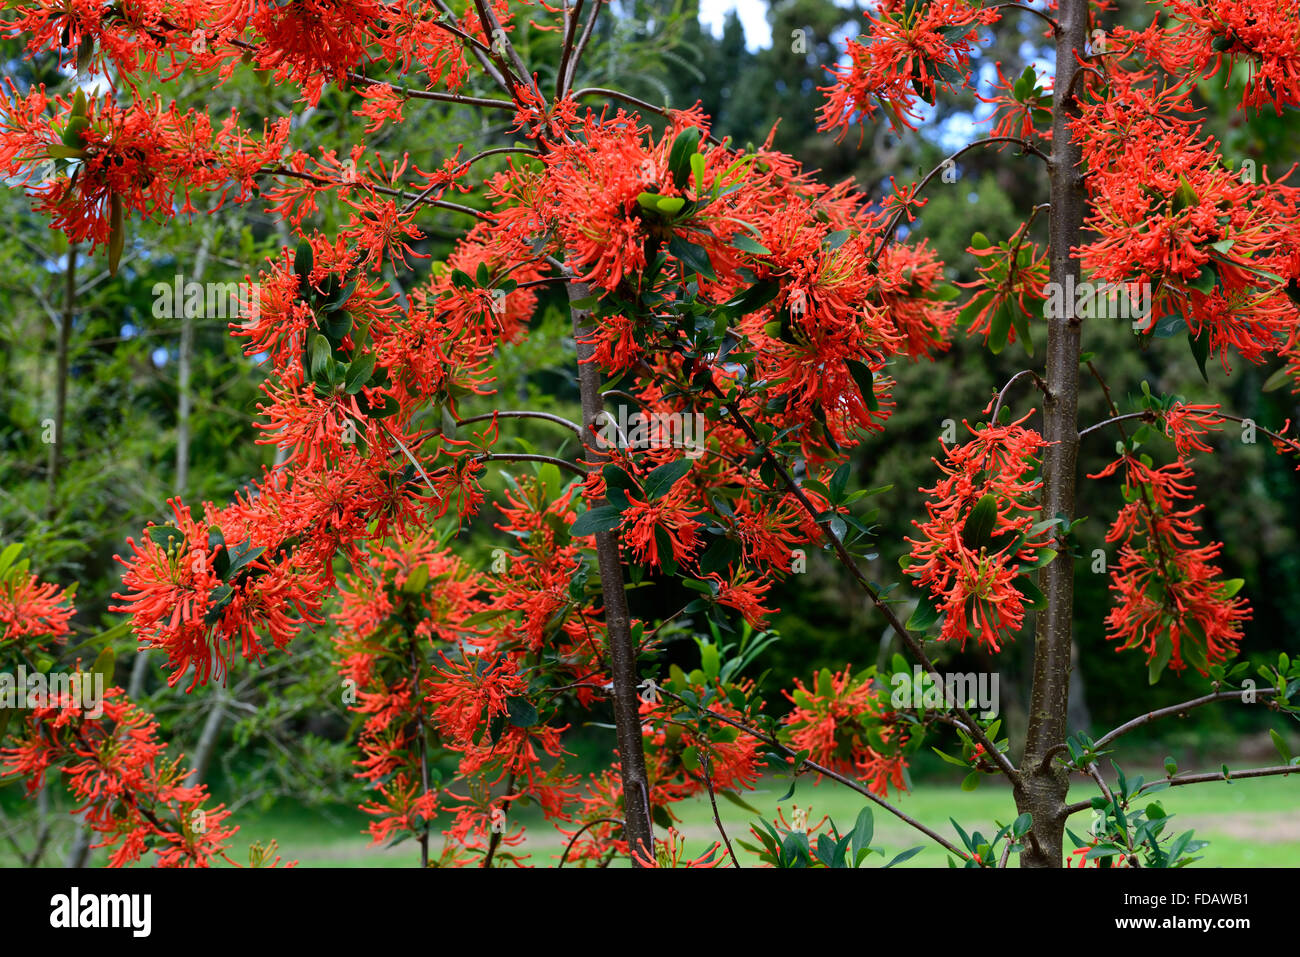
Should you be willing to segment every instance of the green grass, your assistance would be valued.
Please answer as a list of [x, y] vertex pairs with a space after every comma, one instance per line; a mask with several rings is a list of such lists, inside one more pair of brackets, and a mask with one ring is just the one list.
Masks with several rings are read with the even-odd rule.
[[[1167, 789], [1153, 796], [1174, 817], [1170, 825], [1174, 835], [1193, 828], [1197, 838], [1210, 841], [1196, 867], [1293, 866], [1300, 857], [1300, 778], [1272, 778]], [[283, 805], [263, 815], [246, 809], [235, 818], [242, 827], [234, 845], [241, 848], [251, 841], [276, 839], [285, 860], [299, 860], [301, 866], [413, 866], [418, 860], [418, 848], [411, 840], [392, 848], [373, 847], [363, 832], [367, 816], [348, 808], [329, 812], [329, 819]], [[954, 817], [969, 832], [979, 829], [987, 835], [1017, 816], [1008, 790], [990, 781], [970, 793], [952, 785], [918, 784], [914, 793], [890, 799], [895, 805], [955, 843], [960, 844], [949, 818]], [[851, 828], [865, 801], [859, 795], [829, 781], [817, 787], [802, 779], [791, 801], [778, 802], [788, 788], [788, 781], [768, 780], [745, 799], [763, 814], [774, 818], [780, 802], [789, 819], [791, 805], [809, 808], [811, 824], [828, 814], [842, 832]], [[871, 857], [874, 867], [911, 846], [926, 848], [902, 867], [947, 867], [947, 855], [936, 845], [887, 812], [875, 808], [875, 846], [885, 851], [888, 858]], [[707, 796], [675, 807], [689, 856], [702, 854], [718, 837]], [[519, 819], [528, 826], [528, 838], [521, 849], [536, 866], [554, 866], [563, 848], [563, 839], [532, 810], [523, 809]], [[752, 840], [747, 831], [754, 816], [729, 802], [719, 800], [719, 813], [730, 838]], [[1082, 835], [1088, 829], [1088, 812], [1072, 817], [1071, 828]], [[1080, 801], [1090, 795], [1082, 781], [1072, 787], [1071, 797]], [[742, 865], [751, 866], [757, 859], [737, 847]], [[441, 846], [441, 836], [434, 835], [433, 847]]]

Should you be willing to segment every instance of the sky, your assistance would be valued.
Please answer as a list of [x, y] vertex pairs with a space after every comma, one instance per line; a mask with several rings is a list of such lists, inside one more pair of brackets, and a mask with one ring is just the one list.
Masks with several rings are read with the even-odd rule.
[[766, 18], [767, 4], [761, 0], [700, 0], [700, 21], [717, 37], [721, 36], [727, 13], [736, 9], [745, 32], [747, 48], [751, 50], [771, 46], [771, 30]]

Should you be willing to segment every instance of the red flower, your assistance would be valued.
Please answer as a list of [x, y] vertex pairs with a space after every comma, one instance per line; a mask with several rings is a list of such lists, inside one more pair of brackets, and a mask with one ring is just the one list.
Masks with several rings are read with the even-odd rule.
[[[921, 489], [934, 499], [926, 504], [930, 517], [926, 523], [913, 523], [923, 537], [906, 540], [913, 546], [907, 572], [928, 589], [944, 619], [939, 639], [961, 642], [973, 635], [992, 651], [998, 651], [1006, 635], [1020, 628], [1024, 618], [1024, 594], [1015, 586], [1023, 566], [1035, 562], [1037, 554], [1054, 540], [1049, 529], [1036, 528], [1040, 513], [1036, 497], [1039, 482], [1035, 455], [1044, 444], [1040, 434], [1020, 427], [1024, 419], [1012, 424], [969, 429], [975, 439], [945, 451], [946, 462], [939, 464], [946, 477], [930, 489]], [[978, 507], [987, 526], [978, 542], [973, 540], [973, 514]]]
[[1109, 476], [1124, 467], [1126, 504], [1119, 513], [1105, 540], [1120, 544], [1119, 561], [1113, 565], [1111, 587], [1118, 601], [1107, 617], [1108, 639], [1119, 642], [1118, 650], [1140, 647], [1158, 672], [1167, 663], [1176, 673], [1191, 665], [1202, 674], [1236, 654], [1242, 622], [1252, 617], [1246, 600], [1235, 595], [1242, 581], [1216, 581], [1221, 571], [1214, 561], [1221, 551], [1221, 544], [1200, 545], [1196, 537], [1202, 528], [1192, 519], [1202, 507], [1180, 508], [1180, 503], [1192, 497], [1191, 471], [1182, 460], [1156, 469], [1133, 455], [1125, 455], [1091, 478]]

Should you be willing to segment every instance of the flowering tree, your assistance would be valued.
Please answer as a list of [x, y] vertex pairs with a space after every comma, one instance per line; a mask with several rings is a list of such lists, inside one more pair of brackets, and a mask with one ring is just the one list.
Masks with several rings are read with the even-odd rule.
[[[5, 90], [0, 164], [69, 240], [102, 250], [115, 271], [132, 219], [177, 219], [230, 202], [265, 204], [298, 239], [261, 269], [257, 306], [232, 332], [271, 367], [258, 423], [283, 462], [226, 504], [170, 502], [175, 519], [132, 540], [118, 601], [142, 647], [162, 650], [174, 685], [223, 681], [231, 662], [284, 654], [304, 628], [331, 625], [345, 694], [360, 721], [358, 776], [370, 785], [375, 840], [416, 839], [422, 864], [521, 863], [522, 829], [510, 809], [531, 801], [569, 838], [563, 861], [740, 866], [731, 838], [689, 861], [674, 830], [674, 803], [704, 793], [735, 797], [772, 769], [832, 778], [905, 821], [968, 866], [1061, 865], [1069, 815], [1095, 810], [1086, 860], [1181, 866], [1196, 846], [1128, 802], [1159, 787], [1223, 779], [1228, 771], [1108, 785], [1097, 764], [1115, 738], [1148, 721], [1243, 694], [1235, 656], [1250, 609], [1197, 523], [1191, 462], [1231, 413], [1144, 390], [1139, 408], [1081, 428], [1075, 411], [1084, 373], [1111, 392], [1082, 343], [1090, 301], [1073, 294], [1088, 281], [1150, 292], [1134, 339], [1185, 337], [1200, 363], [1283, 356], [1299, 385], [1300, 193], [1232, 171], [1192, 114], [1191, 85], [1249, 71], [1242, 110], [1285, 109], [1300, 99], [1300, 13], [1234, 0], [1156, 2], [1148, 29], [1107, 28], [1105, 4], [879, 0], [824, 93], [823, 128], [914, 127], [939, 96], [963, 86], [981, 33], [1028, 12], [1056, 44], [1055, 76], [1028, 71], [995, 92], [994, 128], [926, 176], [875, 201], [849, 183], [828, 186], [767, 145], [744, 149], [712, 137], [707, 116], [576, 83], [603, 4], [598, 0], [548, 3], [131, 0], [121, 3], [19, 3], [7, 29], [112, 82], [101, 95], [50, 96], [41, 88]], [[811, 547], [840, 560], [923, 672], [940, 679], [925, 639], [1003, 650], [1036, 614], [1031, 718], [1022, 755], [964, 700], [899, 708], [874, 666], [822, 672], [784, 692], [792, 709], [777, 722], [743, 671], [762, 657], [772, 584], [799, 569]], [[4, 769], [37, 785], [59, 767], [118, 864], [153, 851], [159, 864], [204, 863], [225, 852], [231, 832], [162, 756], [147, 716], [113, 689], [103, 726], [68, 705], [32, 709], [4, 748]], [[1032, 343], [1031, 326], [1046, 325], [1045, 368], [1017, 373], [937, 453], [938, 474], [903, 568], [917, 607], [905, 623], [900, 589], [867, 576], [874, 521], [851, 482], [850, 453], [884, 428], [895, 405], [890, 362], [939, 360], [960, 325], [996, 351]], [[1190, 668], [1214, 682], [1211, 694], [1138, 717], [1099, 739], [1066, 735], [1078, 446], [1100, 430], [1115, 430], [1117, 459], [1094, 479], [1119, 478], [1109, 637], [1145, 657], [1152, 678]], [[146, 81], [181, 97], [181, 78], [220, 84], [242, 69], [265, 71], [313, 108], [328, 86], [350, 90], [374, 140], [430, 103], [454, 104], [507, 122], [510, 141], [458, 151], [430, 169], [365, 142], [305, 153], [288, 116], [258, 129], [143, 90]], [[929, 184], [969, 149], [1011, 149], [1013, 163], [1045, 164], [1046, 247], [1031, 239], [1032, 219], [1006, 240], [971, 239], [982, 268], [965, 305], [930, 247], [902, 240]], [[1020, 816], [988, 837], [958, 829], [962, 847], [894, 807], [889, 793], [907, 787], [906, 762], [940, 727], [956, 730], [964, 769], [1009, 780]], [[497, 395], [500, 350], [523, 339], [540, 302], [559, 293], [571, 312], [582, 421], [522, 408], [465, 417], [466, 397]], [[869, 810], [848, 834], [798, 821], [756, 824], [746, 848], [771, 865], [859, 866], [871, 852]], [[17, 661], [64, 637], [70, 609], [57, 593], [15, 565], [0, 596], [0, 649]], [[615, 760], [586, 777], [566, 768], [561, 704], [613, 708]], [[509, 488], [490, 505], [514, 543], [485, 570], [461, 559], [449, 539], [488, 505], [488, 468], [512, 469]], [[446, 262], [402, 296], [380, 271], [413, 269], [428, 217], [473, 221]], [[577, 459], [502, 450], [499, 425], [507, 418], [539, 418], [581, 443]], [[700, 668], [648, 678], [666, 624], [688, 615], [699, 624]], [[632, 617], [627, 589], [675, 579], [693, 597], [655, 622]], [[1290, 712], [1300, 667], [1283, 658], [1259, 698]], [[1041, 428], [1010, 411], [1022, 383], [1041, 392]], [[349, 211], [330, 233], [309, 226], [327, 194]], [[1091, 775], [1100, 796], [1068, 803], [1070, 773]], [[557, 60], [528, 62], [532, 36], [556, 36]], [[440, 856], [429, 848], [437, 814], [452, 815]], [[1230, 772], [1235, 778], [1296, 772], [1289, 753], [1280, 766]], [[1284, 455], [1300, 452], [1285, 428], [1263, 431]], [[634, 429], [608, 410], [617, 402], [639, 410]], [[502, 172], [476, 174], [487, 157], [505, 157]]]

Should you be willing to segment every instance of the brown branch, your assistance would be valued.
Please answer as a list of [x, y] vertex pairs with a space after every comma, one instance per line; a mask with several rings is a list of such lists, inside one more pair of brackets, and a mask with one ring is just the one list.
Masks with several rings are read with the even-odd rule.
[[[813, 520], [831, 545], [840, 561], [906, 645], [913, 656], [925, 670], [941, 682], [943, 678], [924, 651], [922, 645], [913, 637], [894, 611], [865, 577], [837, 535], [825, 523], [830, 520], [818, 518], [819, 513], [785, 466], [760, 438], [734, 401], [728, 400], [713, 382], [709, 380], [707, 387], [720, 398], [735, 423], [753, 444], [773, 465], [787, 488]], [[958, 705], [954, 708], [965, 723], [969, 726], [974, 737], [1013, 783], [1018, 780], [1018, 772], [1006, 756], [992, 742], [963, 706]]]
[[557, 415], [538, 411], [520, 410], [500, 410], [493, 412], [456, 420], [457, 426], [483, 421], [490, 421], [496, 418], [506, 418], [537, 419], [552, 422], [563, 426], [581, 437], [581, 428], [576, 423]]
[[709, 768], [710, 761], [707, 748], [700, 751], [700, 755], [704, 780], [706, 785], [715, 823], [735, 867], [740, 868], [740, 864], [721, 821], [712, 780]]
[[1043, 11], [1008, 0], [1008, 2], [1001, 2], [979, 9], [984, 10], [994, 10], [1006, 8], [1013, 8], [1020, 11], [1033, 14], [1046, 22], [1052, 29], [1054, 36], [1060, 32], [1060, 24], [1048, 14]]
[[990, 419], [990, 423], [996, 424], [1006, 395], [1012, 386], [1022, 377], [1028, 375], [1032, 378], [1037, 388], [1046, 396], [1050, 395], [1046, 385], [1038, 374], [1033, 370], [1023, 370], [1014, 375], [1004, 386], [1000, 391]]
[[[968, 144], [949, 156], [920, 180], [912, 194], [916, 196], [938, 175], [964, 154], [974, 149], [997, 143], [1014, 143], [1021, 147], [1022, 152], [1030, 153], [1041, 159], [1051, 167], [1051, 159], [1040, 150], [1021, 138], [1006, 136], [995, 136], [977, 140]], [[881, 243], [872, 260], [878, 260], [893, 238], [894, 233], [906, 211], [905, 207], [901, 208], [894, 215], [887, 224], [883, 231]]]
[[[820, 764], [805, 758], [795, 769], [796, 774], [805, 767], [846, 786], [864, 796], [936, 842], [961, 859], [966, 859], [966, 854], [958, 849], [940, 835], [875, 794], [863, 785]], [[681, 702], [696, 711], [699, 716], [706, 716], [721, 721], [744, 732], [791, 757], [797, 757], [797, 753], [774, 738], [757, 729], [706, 708], [702, 708], [692, 704], [667, 688], [659, 687], [660, 692]]]
[[612, 823], [617, 824], [626, 829], [626, 825], [624, 821], [620, 819], [611, 817], [603, 817], [591, 821], [586, 824], [575, 833], [567, 844], [557, 868], [558, 869], [563, 867], [567, 859], [569, 853], [577, 839], [584, 833], [591, 828], [602, 823]]
[[1220, 701], [1241, 697], [1243, 692], [1238, 690], [1215, 692], [1175, 705], [1151, 711], [1130, 720], [1108, 732], [1095, 742], [1095, 747], [1099, 749], [1127, 733], [1161, 718], [1182, 714], [1192, 709]]

